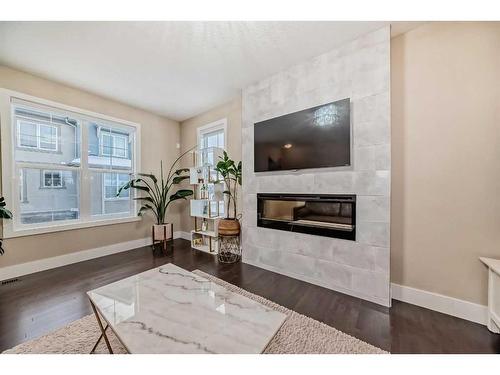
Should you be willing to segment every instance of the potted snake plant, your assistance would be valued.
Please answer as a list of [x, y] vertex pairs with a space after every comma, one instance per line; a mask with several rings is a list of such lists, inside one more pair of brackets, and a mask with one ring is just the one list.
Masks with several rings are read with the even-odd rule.
[[[5, 197], [0, 197], [0, 219], [12, 219], [13, 216], [11, 212], [6, 208], [6, 204], [4, 198]], [[3, 255], [5, 252], [3, 248], [2, 243], [3, 239], [0, 238], [0, 255]]]
[[144, 195], [133, 199], [142, 202], [138, 212], [138, 216], [142, 216], [151, 210], [155, 218], [155, 223], [152, 228], [153, 242], [160, 241], [164, 241], [172, 239], [173, 233], [172, 223], [167, 223], [167, 209], [172, 202], [183, 199], [184, 200], [193, 195], [193, 190], [189, 189], [178, 189], [174, 191], [175, 187], [185, 180], [189, 179], [189, 168], [178, 168], [180, 161], [183, 157], [194, 149], [194, 147], [181, 155], [174, 161], [169, 170], [168, 174], [164, 177], [162, 160], [160, 163], [160, 176], [158, 177], [151, 173], [139, 173], [118, 189], [117, 196], [124, 190], [133, 189], [143, 193]]
[[[224, 151], [222, 157], [220, 157], [215, 169], [220, 175], [225, 185], [224, 193], [227, 198], [226, 204], [225, 215], [224, 219], [219, 220], [218, 225], [218, 233], [224, 235], [238, 235], [240, 232], [240, 224], [237, 215], [237, 194], [238, 186], [241, 186], [242, 180], [242, 165], [241, 160], [237, 163], [228, 157], [227, 151]], [[231, 216], [231, 207], [233, 212]]]

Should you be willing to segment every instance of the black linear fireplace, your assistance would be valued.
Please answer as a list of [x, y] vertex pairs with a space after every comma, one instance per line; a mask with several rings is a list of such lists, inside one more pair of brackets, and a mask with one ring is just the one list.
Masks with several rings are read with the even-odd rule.
[[356, 208], [356, 195], [308, 194], [257, 194], [257, 226], [262, 227], [332, 237], [355, 241]]

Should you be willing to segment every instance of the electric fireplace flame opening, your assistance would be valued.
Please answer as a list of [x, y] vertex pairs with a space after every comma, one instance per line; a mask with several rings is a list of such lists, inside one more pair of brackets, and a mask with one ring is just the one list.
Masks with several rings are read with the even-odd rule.
[[356, 195], [324, 195], [306, 194], [302, 195], [290, 194], [257, 194], [258, 202], [257, 220], [258, 226], [282, 230], [355, 240], [355, 219]]

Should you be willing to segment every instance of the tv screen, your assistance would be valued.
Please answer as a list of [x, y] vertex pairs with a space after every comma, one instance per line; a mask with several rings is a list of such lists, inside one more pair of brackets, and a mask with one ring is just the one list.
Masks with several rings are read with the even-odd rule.
[[256, 123], [254, 127], [254, 168], [255, 172], [331, 167], [349, 166], [351, 158], [350, 151], [351, 134], [350, 123], [350, 98], [341, 100]]

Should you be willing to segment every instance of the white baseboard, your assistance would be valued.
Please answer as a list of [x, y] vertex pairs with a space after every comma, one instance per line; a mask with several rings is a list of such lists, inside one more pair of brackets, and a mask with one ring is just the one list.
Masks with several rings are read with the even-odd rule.
[[427, 291], [391, 283], [392, 298], [404, 302], [419, 306], [450, 315], [480, 324], [486, 325], [487, 321], [487, 306], [482, 305], [459, 299]]
[[[57, 256], [24, 263], [0, 268], [0, 280], [6, 280], [37, 272], [59, 267], [83, 261], [101, 257], [142, 247], [151, 245], [152, 239], [149, 237], [140, 239], [118, 243], [97, 248], [90, 249]], [[184, 238], [185, 232], [176, 231], [174, 234], [174, 239], [180, 238]]]
[[174, 237], [177, 238], [185, 239], [186, 240], [191, 241], [191, 234], [192, 233], [183, 231], [179, 231], [174, 233]]

